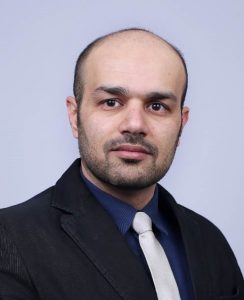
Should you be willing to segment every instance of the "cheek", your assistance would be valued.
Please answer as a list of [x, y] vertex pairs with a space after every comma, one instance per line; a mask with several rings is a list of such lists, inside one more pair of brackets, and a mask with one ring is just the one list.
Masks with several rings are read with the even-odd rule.
[[83, 127], [85, 131], [87, 138], [88, 139], [90, 144], [97, 145], [95, 146], [99, 148], [103, 146], [106, 141], [110, 138], [111, 134], [111, 127], [109, 123], [105, 120], [101, 120], [97, 117], [94, 115], [90, 116], [88, 117], [90, 118], [86, 118], [86, 122], [83, 122]]
[[178, 137], [180, 129], [180, 124], [175, 124], [170, 126], [166, 126], [166, 124], [163, 126], [154, 128], [153, 133], [154, 138], [154, 142], [158, 147], [163, 149], [170, 148], [173, 146], [178, 138]]

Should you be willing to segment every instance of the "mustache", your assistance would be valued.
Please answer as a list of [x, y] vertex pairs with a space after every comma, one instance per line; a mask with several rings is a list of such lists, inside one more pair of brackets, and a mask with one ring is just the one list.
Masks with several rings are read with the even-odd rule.
[[103, 147], [105, 152], [106, 153], [112, 149], [121, 145], [126, 144], [138, 145], [144, 147], [146, 150], [148, 152], [154, 156], [158, 156], [158, 147], [146, 141], [145, 140], [143, 135], [139, 133], [125, 133], [122, 138], [113, 139], [106, 142]]

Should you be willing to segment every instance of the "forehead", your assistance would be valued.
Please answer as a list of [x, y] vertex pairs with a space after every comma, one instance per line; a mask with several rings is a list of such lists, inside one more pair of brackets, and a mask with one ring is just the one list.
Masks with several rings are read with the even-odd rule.
[[158, 87], [159, 85], [163, 87], [170, 83], [172, 88], [172, 83], [175, 83], [175, 88], [181, 93], [183, 89], [185, 81], [185, 71], [181, 60], [176, 52], [165, 42], [156, 36], [149, 33], [142, 32], [130, 33], [126, 32], [115, 36], [108, 37], [94, 48], [88, 56], [83, 67], [83, 78], [84, 88], [91, 85], [112, 84], [123, 86], [129, 84], [135, 89], [140, 89], [145, 88], [152, 89]]

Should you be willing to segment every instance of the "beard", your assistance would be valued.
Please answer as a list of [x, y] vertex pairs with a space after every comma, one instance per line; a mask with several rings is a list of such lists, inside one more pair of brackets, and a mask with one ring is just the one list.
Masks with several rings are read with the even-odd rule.
[[[78, 115], [78, 143], [82, 164], [94, 177], [104, 183], [120, 189], [134, 190], [143, 189], [156, 183], [164, 177], [172, 163], [176, 151], [181, 131], [181, 127], [175, 139], [165, 143], [168, 145], [172, 145], [166, 147], [163, 159], [157, 162], [159, 151], [157, 146], [144, 140], [144, 135], [137, 133], [124, 133], [122, 137], [115, 139], [108, 140], [100, 149], [100, 144], [92, 143], [89, 139], [83, 125]], [[113, 148], [122, 144], [129, 144], [142, 146], [146, 151], [150, 153], [150, 158], [145, 161], [141, 160], [116, 158], [111, 158], [110, 153], [112, 148]]]

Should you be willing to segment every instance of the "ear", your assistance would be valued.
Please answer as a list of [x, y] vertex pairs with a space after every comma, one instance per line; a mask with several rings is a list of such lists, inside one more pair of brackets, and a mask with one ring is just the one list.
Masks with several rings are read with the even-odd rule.
[[183, 107], [182, 110], [182, 130], [188, 121], [189, 117], [189, 108], [187, 107]]
[[188, 121], [189, 117], [189, 109], [188, 107], [184, 107], [182, 108], [181, 117], [181, 127], [179, 135], [178, 145], [179, 147], [180, 141], [180, 137], [182, 133], [184, 127]]
[[73, 135], [76, 138], [78, 138], [78, 134], [77, 119], [78, 108], [77, 103], [74, 97], [70, 96], [66, 98], [66, 104], [69, 120], [71, 127]]

